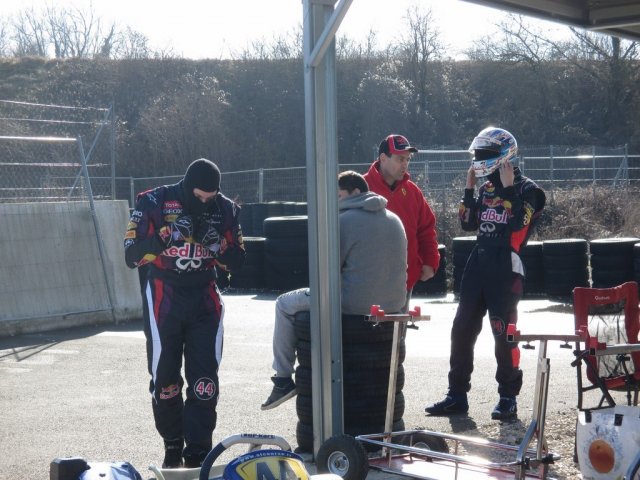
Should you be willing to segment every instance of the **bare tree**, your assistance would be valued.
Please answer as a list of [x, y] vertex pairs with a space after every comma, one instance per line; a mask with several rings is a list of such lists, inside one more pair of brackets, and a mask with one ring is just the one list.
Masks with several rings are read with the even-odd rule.
[[26, 56], [46, 56], [48, 41], [44, 22], [37, 13], [34, 8], [30, 8], [18, 13], [11, 21], [11, 25], [13, 33], [13, 55], [17, 57]]
[[264, 38], [252, 41], [249, 46], [238, 52], [232, 52], [231, 57], [237, 60], [280, 60], [287, 59], [302, 58], [303, 38], [302, 26], [298, 25], [296, 28], [285, 34], [275, 36], [268, 40]]
[[440, 37], [440, 33], [434, 21], [431, 9], [423, 10], [416, 6], [408, 8], [405, 18], [406, 26], [405, 33], [401, 40], [399, 47], [399, 53], [404, 65], [403, 69], [412, 87], [412, 105], [410, 116], [414, 131], [427, 127], [430, 122], [429, 116], [429, 97], [432, 92], [429, 88], [432, 63], [443, 57], [444, 45]]
[[511, 14], [502, 21], [496, 25], [497, 34], [490, 34], [485, 36], [477, 42], [466, 53], [473, 60], [482, 61], [486, 60], [519, 63], [525, 63], [533, 67], [537, 67], [548, 61], [558, 57], [558, 44], [550, 40], [543, 31], [534, 28], [525, 20], [523, 16]]
[[52, 56], [56, 58], [145, 58], [151, 55], [146, 37], [128, 27], [122, 32], [114, 22], [107, 25], [98, 17], [90, 4], [87, 9], [50, 6], [39, 12], [32, 8], [21, 11], [10, 20], [8, 29], [11, 33], [12, 44], [11, 49], [14, 56]]
[[148, 38], [141, 33], [134, 30], [130, 27], [126, 27], [117, 37], [110, 55], [105, 55], [108, 57], [113, 56], [114, 58], [127, 59], [139, 59], [150, 58], [154, 53], [149, 46]]
[[6, 21], [0, 19], [0, 57], [5, 57], [9, 55], [9, 46], [10, 42], [9, 33]]

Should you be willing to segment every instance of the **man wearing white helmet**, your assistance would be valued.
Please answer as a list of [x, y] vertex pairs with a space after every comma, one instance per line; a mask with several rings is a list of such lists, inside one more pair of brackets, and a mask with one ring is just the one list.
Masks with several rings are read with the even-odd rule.
[[[506, 333], [507, 325], [517, 323], [517, 305], [522, 295], [524, 269], [518, 253], [531, 234], [535, 221], [540, 215], [545, 204], [545, 194], [533, 181], [523, 175], [512, 163], [518, 152], [517, 142], [512, 134], [502, 128], [488, 127], [475, 137], [469, 149], [473, 161], [467, 173], [466, 186], [459, 210], [462, 230], [477, 231], [477, 244], [471, 253], [462, 276], [459, 305], [452, 325], [450, 367], [448, 378], [449, 388], [445, 399], [427, 407], [425, 411], [432, 415], [447, 415], [468, 412], [467, 392], [471, 389], [470, 379], [473, 368], [473, 348], [482, 327], [483, 318], [488, 311], [492, 331], [494, 335], [497, 366], [496, 377], [500, 399], [491, 414], [492, 419], [504, 419], [517, 417], [517, 396], [522, 385], [522, 372], [519, 366], [520, 351], [516, 343], [507, 342]], [[486, 179], [475, 196], [476, 179]]]

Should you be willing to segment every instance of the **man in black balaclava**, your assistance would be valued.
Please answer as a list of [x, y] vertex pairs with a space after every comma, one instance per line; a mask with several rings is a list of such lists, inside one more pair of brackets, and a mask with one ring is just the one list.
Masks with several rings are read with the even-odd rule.
[[[219, 392], [218, 369], [222, 353], [223, 301], [216, 285], [215, 267], [231, 270], [241, 267], [245, 255], [239, 218], [239, 206], [220, 193], [220, 171], [214, 163], [200, 158], [189, 165], [183, 180], [174, 185], [162, 186], [139, 194], [125, 234], [125, 259], [130, 268], [146, 266], [147, 274], [142, 283], [148, 369], [151, 376], [150, 388], [155, 425], [165, 444], [164, 468], [199, 467], [212, 446], [212, 434], [216, 424], [216, 408]], [[187, 386], [185, 399], [182, 392], [184, 382], [181, 373], [183, 351]]]
[[204, 214], [211, 205], [207, 202], [202, 202], [194, 193], [195, 188], [207, 193], [217, 193], [220, 187], [220, 171], [214, 163], [203, 158], [191, 163], [187, 169], [183, 181], [185, 212], [190, 215], [197, 216]]

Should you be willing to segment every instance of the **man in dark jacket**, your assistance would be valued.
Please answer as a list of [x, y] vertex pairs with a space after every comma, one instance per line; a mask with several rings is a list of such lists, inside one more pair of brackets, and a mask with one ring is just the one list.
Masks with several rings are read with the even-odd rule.
[[[435, 416], [468, 412], [467, 392], [472, 388], [470, 381], [473, 368], [473, 348], [482, 327], [483, 318], [488, 310], [491, 328], [494, 335], [497, 366], [496, 377], [500, 399], [491, 415], [493, 419], [514, 418], [517, 414], [517, 396], [522, 385], [522, 372], [519, 366], [520, 353], [517, 343], [508, 343], [506, 336], [507, 325], [517, 323], [517, 306], [523, 290], [524, 267], [518, 254], [532, 232], [533, 225], [545, 205], [545, 195], [541, 189], [510, 163], [517, 153], [516, 139], [507, 131], [499, 128], [490, 127], [481, 131], [472, 143], [469, 150], [473, 156], [472, 164], [468, 171], [466, 186], [459, 211], [462, 229], [477, 232], [477, 243], [466, 264], [461, 283], [459, 304], [452, 328], [449, 380], [449, 390], [444, 400], [427, 407], [426, 412]], [[477, 177], [486, 178], [475, 198], [475, 186]]]
[[[165, 444], [164, 468], [182, 467], [198, 467], [212, 446], [212, 433], [216, 424], [216, 406], [219, 393], [218, 370], [222, 354], [224, 305], [216, 284], [215, 267], [231, 270], [241, 267], [245, 255], [237, 205], [220, 193], [220, 171], [214, 163], [204, 158], [190, 164], [182, 181], [174, 185], [162, 186], [139, 194], [129, 222], [124, 242], [126, 263], [130, 268], [145, 267], [146, 277], [141, 279], [143, 294], [144, 329], [147, 342], [148, 369], [151, 376], [150, 388], [155, 425]], [[187, 385], [185, 401], [182, 392], [184, 381], [181, 374], [183, 352]]]

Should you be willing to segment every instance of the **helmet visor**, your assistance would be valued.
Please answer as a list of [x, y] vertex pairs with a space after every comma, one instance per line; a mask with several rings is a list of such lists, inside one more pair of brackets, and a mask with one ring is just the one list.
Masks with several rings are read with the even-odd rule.
[[474, 139], [470, 147], [469, 146], [469, 151], [473, 153], [473, 151], [478, 150], [486, 150], [496, 152], [494, 153], [499, 154], [501, 150], [501, 145], [500, 141], [490, 137], [486, 136], [478, 136], [474, 138]]

